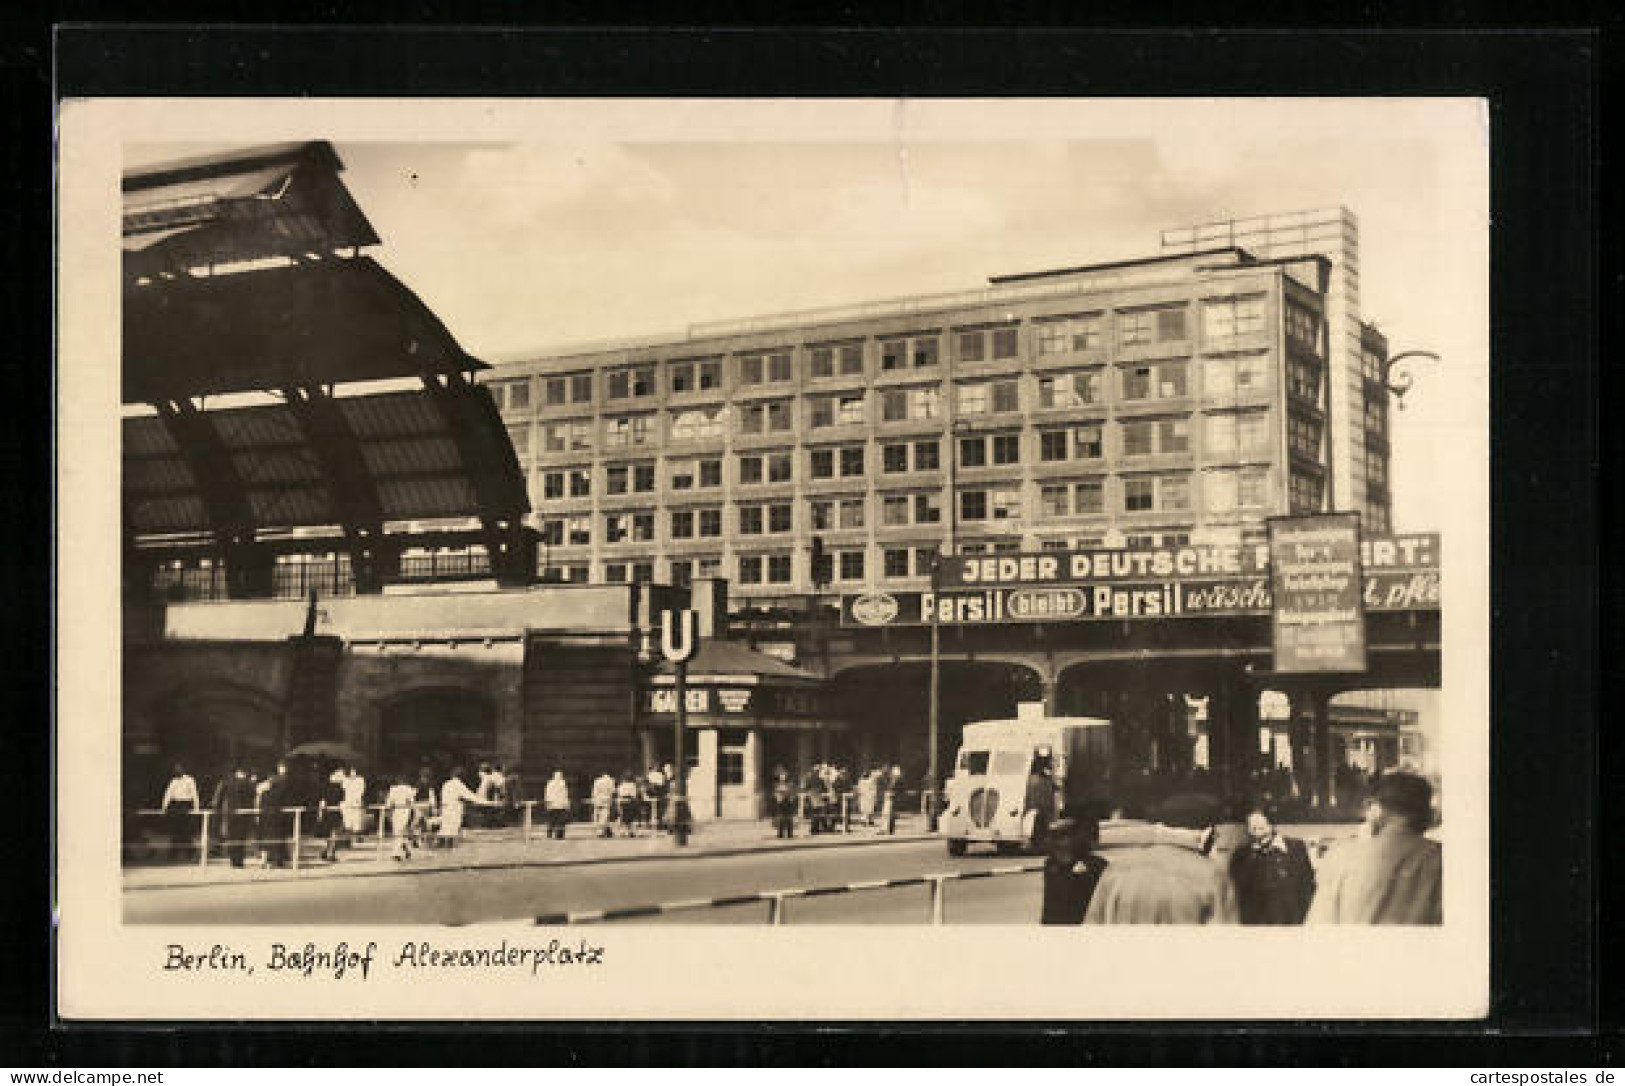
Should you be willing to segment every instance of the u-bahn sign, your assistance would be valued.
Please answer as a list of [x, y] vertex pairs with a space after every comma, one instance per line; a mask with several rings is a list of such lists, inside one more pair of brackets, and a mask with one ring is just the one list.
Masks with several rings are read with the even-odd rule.
[[[842, 597], [842, 626], [869, 628], [929, 624], [934, 608], [937, 622], [946, 625], [1222, 617], [1272, 614], [1273, 602], [1268, 544], [1032, 553], [944, 558], [939, 591], [872, 592]], [[1359, 547], [1364, 586], [1360, 596], [1367, 611], [1435, 609], [1439, 606], [1439, 538], [1436, 532], [1363, 539]]]

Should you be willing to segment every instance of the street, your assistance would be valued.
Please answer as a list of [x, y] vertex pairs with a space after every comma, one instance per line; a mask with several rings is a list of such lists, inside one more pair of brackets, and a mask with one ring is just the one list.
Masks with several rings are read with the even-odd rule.
[[[574, 911], [610, 909], [743, 894], [1001, 867], [1034, 860], [982, 853], [950, 860], [940, 839], [719, 857], [628, 860], [575, 866], [413, 872], [408, 869], [374, 876], [134, 889], [125, 891], [124, 916], [126, 923], [302, 924], [423, 923], [465, 924]], [[787, 923], [926, 923], [928, 888], [918, 885], [791, 900], [786, 906]], [[1036, 873], [949, 883], [944, 916], [949, 923], [1035, 923], [1040, 899]], [[761, 923], [768, 906], [752, 903], [713, 909], [697, 909], [618, 923]]]

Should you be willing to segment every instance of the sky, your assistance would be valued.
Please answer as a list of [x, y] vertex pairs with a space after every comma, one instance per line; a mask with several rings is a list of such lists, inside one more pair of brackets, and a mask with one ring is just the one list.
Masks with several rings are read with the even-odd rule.
[[[1344, 204], [1360, 219], [1362, 316], [1382, 327], [1394, 352], [1424, 348], [1443, 360], [1416, 368], [1416, 385], [1394, 417], [1395, 521], [1400, 530], [1435, 527], [1430, 514], [1449, 479], [1429, 452], [1456, 429], [1483, 425], [1472, 409], [1487, 378], [1486, 152], [1480, 109], [1472, 102], [1377, 99], [1360, 101], [746, 103], [697, 112], [693, 103], [551, 103], [538, 114], [421, 114], [420, 123], [337, 124], [355, 133], [309, 132], [304, 138], [333, 138], [350, 188], [383, 240], [373, 255], [420, 295], [472, 355], [498, 363], [577, 343], [682, 332], [691, 323], [985, 285], [987, 276], [1155, 255], [1164, 227]], [[230, 147], [231, 140], [127, 142], [126, 166]]]

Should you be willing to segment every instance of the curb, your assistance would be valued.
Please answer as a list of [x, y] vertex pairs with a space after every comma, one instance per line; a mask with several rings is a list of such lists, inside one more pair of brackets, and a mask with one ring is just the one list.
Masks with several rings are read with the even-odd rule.
[[530, 868], [591, 866], [615, 863], [633, 863], [660, 860], [706, 859], [759, 854], [772, 854], [822, 848], [849, 847], [912, 843], [937, 839], [934, 834], [916, 833], [824, 840], [807, 839], [799, 843], [731, 846], [682, 852], [575, 858], [540, 858], [509, 861], [475, 861], [451, 865], [417, 868], [389, 866], [371, 870], [344, 871], [328, 869], [297, 874], [200, 881], [162, 882], [123, 887], [124, 892], [280, 883], [300, 883], [319, 880], [427, 875], [475, 870], [520, 870]]

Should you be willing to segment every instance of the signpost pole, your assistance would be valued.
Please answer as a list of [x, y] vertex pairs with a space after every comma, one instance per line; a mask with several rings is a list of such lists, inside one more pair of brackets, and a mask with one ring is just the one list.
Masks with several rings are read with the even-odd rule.
[[686, 685], [687, 661], [683, 660], [675, 664], [675, 684], [676, 706], [674, 730], [675, 771], [672, 786], [672, 808], [671, 815], [675, 845], [687, 845], [689, 830], [688, 822], [686, 736]]
[[935, 599], [935, 586], [939, 579], [933, 571], [933, 595], [930, 626], [930, 662], [927, 759], [927, 782], [922, 799], [925, 805], [928, 831], [934, 833], [938, 830], [938, 813], [935, 793], [938, 769], [938, 748], [940, 697], [940, 631], [939, 612]]

